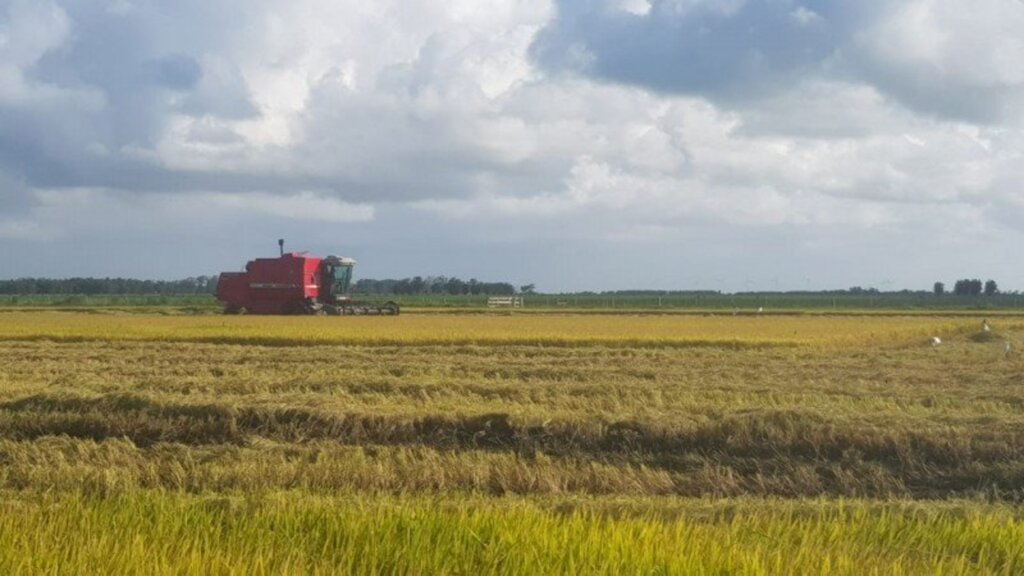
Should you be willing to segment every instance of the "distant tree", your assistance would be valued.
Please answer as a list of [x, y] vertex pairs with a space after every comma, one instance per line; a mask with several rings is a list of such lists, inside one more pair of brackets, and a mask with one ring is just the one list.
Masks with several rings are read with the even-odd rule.
[[[467, 282], [455, 277], [423, 277], [417, 276], [411, 278], [378, 280], [372, 279], [360, 279], [354, 285], [353, 292], [364, 294], [384, 294], [409, 295], [413, 294], [488, 295], [512, 295], [516, 293], [516, 289], [514, 285], [508, 282], [486, 282], [472, 279]], [[0, 281], [0, 293], [3, 293], [4, 284]]]
[[0, 294], [57, 294], [80, 295], [123, 294], [163, 295], [187, 295], [212, 293], [216, 288], [217, 276], [200, 276], [179, 280], [161, 281], [118, 278], [70, 278], [64, 279], [24, 278], [12, 280], [0, 280]]
[[447, 282], [447, 278], [443, 276], [439, 276], [437, 277], [430, 277], [427, 279], [428, 289], [431, 294], [445, 294], [445, 286]]
[[984, 287], [984, 292], [985, 296], [993, 296], [998, 294], [999, 290], [996, 281], [990, 279], [985, 282]]
[[495, 282], [491, 283], [484, 283], [482, 293], [490, 295], [497, 295], [506, 296], [515, 294], [516, 292], [515, 286], [506, 282]]
[[424, 279], [420, 276], [416, 276], [410, 280], [409, 285], [409, 293], [416, 294], [420, 294], [424, 292], [427, 285]]
[[961, 279], [956, 281], [953, 293], [958, 296], [978, 296], [982, 293], [983, 287], [982, 281], [978, 279]]
[[941, 296], [945, 294], [945, 286], [943, 282], [935, 282], [933, 289], [934, 295]]
[[519, 291], [523, 294], [535, 294], [535, 284], [532, 283], [530, 284], [523, 285], [519, 287]]
[[452, 277], [447, 280], [445, 287], [447, 294], [454, 295], [461, 295], [467, 293], [468, 289], [466, 283], [460, 279], [455, 277]]

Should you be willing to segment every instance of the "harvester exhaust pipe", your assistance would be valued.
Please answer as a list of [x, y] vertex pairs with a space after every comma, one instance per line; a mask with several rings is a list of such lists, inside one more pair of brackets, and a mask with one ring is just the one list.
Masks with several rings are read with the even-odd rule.
[[284, 248], [283, 250], [284, 244], [284, 239], [278, 239], [278, 243], [280, 252], [280, 256], [282, 256], [283, 258], [284, 252]]

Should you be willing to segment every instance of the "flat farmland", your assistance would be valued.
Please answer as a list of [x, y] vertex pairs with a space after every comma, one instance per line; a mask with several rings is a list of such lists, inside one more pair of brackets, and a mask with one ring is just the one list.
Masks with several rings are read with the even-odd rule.
[[622, 314], [512, 314], [467, 315], [451, 314], [407, 315], [394, 318], [367, 317], [285, 317], [186, 315], [170, 316], [102, 312], [94, 314], [59, 312], [0, 312], [0, 340], [105, 341], [181, 342], [186, 343], [289, 345], [472, 345], [495, 346], [506, 345], [647, 347], [652, 346], [687, 347], [705, 345], [721, 346], [733, 344], [745, 347], [820, 344], [886, 344], [922, 341], [935, 335], [955, 333], [969, 329], [973, 323], [957, 317], [890, 316], [765, 316]]
[[105, 573], [121, 565], [146, 573], [432, 573], [624, 573], [1017, 573], [1024, 569], [1024, 359], [1017, 353], [1024, 331], [1021, 320], [994, 319], [992, 332], [980, 332], [980, 318], [928, 316], [405, 315], [393, 318], [345, 317], [292, 318], [9, 312], [0, 314], [0, 561], [4, 571]]

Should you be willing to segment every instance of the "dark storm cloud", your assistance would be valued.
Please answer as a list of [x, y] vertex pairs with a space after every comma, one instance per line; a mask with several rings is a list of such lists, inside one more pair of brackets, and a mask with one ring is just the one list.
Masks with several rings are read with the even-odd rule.
[[[612, 8], [607, 0], [557, 0], [557, 16], [537, 37], [531, 51], [535, 61], [551, 72], [580, 74], [610, 82], [640, 86], [661, 93], [699, 95], [731, 106], [752, 107], [751, 103], [799, 87], [804, 81], [825, 80], [868, 83], [918, 113], [982, 123], [995, 123], [1020, 114], [1024, 83], [1018, 74], [1005, 72], [1022, 56], [1015, 40], [1024, 4], [1017, 2], [983, 2], [964, 17], [964, 5], [951, 2], [926, 3], [878, 0], [860, 2], [775, 0], [653, 0], [646, 14]], [[969, 17], [976, 12], [989, 18]]]
[[41, 30], [66, 29], [60, 41], [10, 63], [24, 80], [13, 88], [27, 94], [7, 99], [0, 97], [0, 169], [33, 187], [83, 187], [96, 186], [138, 190], [171, 190], [202, 184], [202, 179], [223, 180], [236, 189], [252, 185], [252, 175], [204, 174], [202, 169], [182, 175], [132, 151], [151, 149], [166, 133], [172, 114], [242, 118], [258, 114], [237, 71], [227, 64], [211, 75], [204, 70], [203, 53], [213, 49], [218, 27], [230, 21], [223, 9], [186, 1], [157, 8], [145, 2], [116, 9], [113, 3], [90, 2], [36, 3], [15, 0], [0, 3], [0, 21], [16, 34], [18, 27], [36, 26]]
[[[199, 95], [194, 95], [205, 73], [200, 59], [204, 51], [215, 48], [215, 26], [228, 23], [216, 8], [205, 8], [188, 1], [159, 9], [146, 5], [122, 11], [99, 9], [95, 2], [66, 2], [61, 4], [72, 24], [72, 32], [62, 49], [49, 51], [28, 71], [29, 78], [41, 84], [68, 90], [90, 90], [99, 92], [105, 100], [105, 113], [91, 129], [110, 139], [101, 143], [111, 146], [134, 144], [148, 145], [161, 135], [169, 113], [183, 111], [179, 102], [187, 102], [192, 114], [201, 115], [220, 111], [203, 109]], [[229, 98], [236, 104], [224, 107], [237, 115], [239, 110], [253, 113], [256, 109], [248, 100], [243, 83], [217, 86], [222, 93], [233, 89], [233, 93], [217, 95], [220, 99]], [[191, 97], [184, 100], [170, 99], [172, 93]]]
[[0, 214], [21, 214], [31, 207], [30, 195], [23, 181], [9, 176], [0, 169]]
[[611, 81], [640, 85], [659, 92], [711, 95], [733, 99], [757, 99], [764, 91], [781, 88], [806, 75], [818, 73], [825, 62], [843, 45], [865, 16], [862, 3], [801, 3], [784, 0], [756, 2], [695, 2], [687, 4], [669, 0], [655, 0], [645, 15], [611, 8], [603, 0], [559, 0], [557, 18], [539, 34], [532, 50], [536, 60], [549, 69], [574, 71]]
[[[25, 182], [30, 186], [2, 192], [7, 196], [26, 194], [30, 187], [54, 188], [99, 187], [145, 192], [154, 191], [208, 189], [238, 190], [261, 189], [281, 184], [282, 176], [227, 172], [216, 170], [197, 170], [185, 171], [170, 169], [130, 155], [109, 152], [108, 146], [115, 146], [116, 140], [103, 114], [57, 112], [6, 109], [0, 105], [0, 123], [4, 128], [0, 133], [0, 173], [11, 179]], [[316, 177], [299, 179], [312, 187], [322, 183]]]
[[156, 61], [160, 83], [164, 86], [174, 90], [184, 91], [194, 89], [202, 75], [202, 69], [196, 60], [186, 55], [170, 55]]

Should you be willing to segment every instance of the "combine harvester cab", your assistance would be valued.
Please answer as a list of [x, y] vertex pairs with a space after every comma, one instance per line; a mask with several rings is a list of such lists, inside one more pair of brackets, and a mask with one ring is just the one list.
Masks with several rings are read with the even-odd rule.
[[247, 263], [244, 272], [224, 272], [219, 277], [216, 296], [225, 305], [224, 312], [230, 314], [246, 313], [265, 314], [398, 315], [400, 306], [390, 301], [380, 306], [355, 302], [348, 294], [355, 260], [345, 257], [329, 256], [325, 258], [310, 257], [302, 253], [283, 253], [283, 241], [278, 241], [282, 251], [278, 258], [258, 258]]

